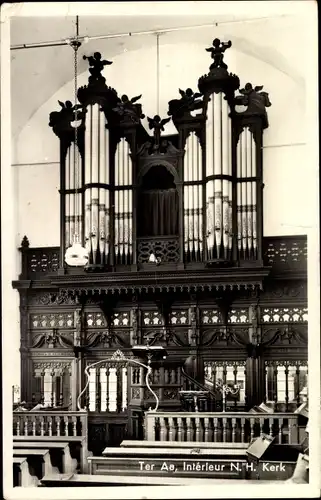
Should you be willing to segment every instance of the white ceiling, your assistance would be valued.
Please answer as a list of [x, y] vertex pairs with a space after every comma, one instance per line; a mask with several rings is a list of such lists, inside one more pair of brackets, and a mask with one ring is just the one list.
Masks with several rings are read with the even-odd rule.
[[[306, 50], [302, 32], [302, 20], [299, 15], [281, 16], [276, 13], [268, 19], [262, 19], [254, 11], [249, 14], [222, 14], [212, 17], [208, 15], [186, 16], [80, 16], [79, 21], [80, 35], [91, 36], [166, 29], [178, 27], [192, 26], [217, 22], [218, 26], [214, 27], [185, 30], [167, 33], [160, 37], [160, 43], [175, 43], [184, 41], [204, 43], [204, 47], [209, 46], [215, 35], [224, 39], [231, 39], [236, 49], [262, 60], [285, 73], [299, 85], [304, 87], [304, 66], [301, 62]], [[73, 53], [69, 45], [56, 47], [36, 48], [11, 51], [12, 113], [12, 128], [13, 136], [17, 135], [40, 106], [44, 103], [65, 84], [73, 78]], [[11, 17], [11, 46], [30, 43], [63, 40], [75, 34], [75, 17]], [[87, 70], [88, 64], [82, 59], [82, 55], [100, 51], [106, 59], [111, 59], [125, 50], [131, 51], [147, 45], [156, 44], [156, 38], [153, 34], [140, 36], [122, 37], [104, 40], [94, 40], [82, 45], [79, 51], [79, 73]], [[298, 44], [297, 32], [301, 32], [301, 39]], [[148, 60], [143, 71], [148, 71]]]

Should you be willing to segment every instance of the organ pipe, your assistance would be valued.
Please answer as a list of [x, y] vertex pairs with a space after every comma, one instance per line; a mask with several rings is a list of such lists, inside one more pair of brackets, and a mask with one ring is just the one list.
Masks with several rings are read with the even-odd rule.
[[202, 243], [202, 187], [199, 183], [202, 179], [202, 158], [201, 147], [198, 138], [193, 131], [187, 139], [185, 148], [184, 167], [184, 249], [187, 260], [200, 260], [203, 248]]
[[98, 104], [88, 105], [86, 117], [85, 140], [85, 189], [84, 193], [85, 211], [85, 238], [86, 248], [89, 254], [89, 263], [103, 265], [108, 263], [110, 246], [109, 243], [109, 203], [110, 199], [109, 192], [109, 132], [106, 128], [105, 117]]
[[74, 191], [66, 194], [65, 199], [65, 244], [66, 248], [72, 246], [74, 239], [76, 227], [78, 228], [78, 235], [81, 242], [82, 238], [82, 196], [80, 192], [75, 192], [75, 190], [80, 188], [82, 184], [81, 172], [81, 168], [79, 168], [78, 177], [78, 184], [76, 187], [76, 182], [74, 168], [74, 155], [78, 154], [78, 164], [81, 165], [81, 157], [77, 148], [76, 153], [74, 145], [72, 144], [69, 148], [66, 155], [65, 170], [65, 189], [67, 190]]
[[132, 207], [132, 164], [128, 142], [123, 137], [117, 145], [115, 157], [115, 255], [116, 263], [121, 264], [127, 264], [131, 263], [132, 255], [132, 220], [133, 216]]
[[239, 258], [246, 259], [256, 258], [257, 254], [256, 207], [256, 145], [252, 134], [248, 127], [244, 127], [246, 128], [241, 132], [237, 146], [237, 166], [236, 170], [237, 174], [237, 226], [238, 246]]
[[208, 105], [206, 131], [206, 217], [207, 251], [209, 260], [224, 259], [230, 259], [232, 246], [232, 183], [231, 179], [232, 173], [231, 136], [231, 121], [229, 115], [229, 105], [223, 93], [216, 93], [211, 95]]

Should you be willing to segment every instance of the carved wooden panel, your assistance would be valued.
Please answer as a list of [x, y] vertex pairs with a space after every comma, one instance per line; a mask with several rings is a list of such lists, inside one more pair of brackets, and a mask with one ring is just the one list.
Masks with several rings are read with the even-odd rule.
[[74, 313], [48, 313], [36, 314], [32, 313], [30, 316], [30, 326], [32, 329], [55, 328], [74, 328]]
[[308, 311], [307, 307], [291, 307], [275, 308], [269, 307], [271, 308], [262, 308], [261, 315], [261, 319], [262, 323], [266, 323], [301, 322], [308, 322]]

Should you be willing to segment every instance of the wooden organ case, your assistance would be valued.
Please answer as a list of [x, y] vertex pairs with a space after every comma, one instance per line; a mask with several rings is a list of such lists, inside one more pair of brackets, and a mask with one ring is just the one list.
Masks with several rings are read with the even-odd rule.
[[[95, 361], [105, 359], [118, 349], [130, 357], [133, 345], [165, 346], [169, 358], [154, 363], [152, 382], [162, 409], [177, 410], [181, 408], [180, 391], [194, 388], [210, 390], [216, 409], [220, 407], [220, 394], [216, 387], [216, 380], [239, 387], [238, 395], [227, 399], [229, 409], [242, 410], [270, 400], [283, 411], [293, 411], [301, 402], [300, 392], [307, 381], [306, 241], [305, 237], [263, 238], [263, 133], [268, 124], [266, 108], [271, 105], [268, 94], [248, 83], [242, 88], [238, 77], [229, 72], [223, 59], [224, 52], [232, 45], [215, 39], [208, 51], [214, 59], [208, 73], [198, 79], [198, 93], [191, 89], [179, 90], [180, 98], [169, 101], [168, 118], [147, 117], [152, 136], [141, 123], [144, 117], [139, 95], [131, 99], [108, 86], [99, 69], [100, 53], [88, 58], [90, 75], [87, 85], [78, 89], [79, 110], [76, 149], [74, 128], [75, 110], [71, 102], [60, 103], [62, 110], [51, 112], [49, 124], [60, 140], [60, 209], [61, 219], [60, 248], [32, 250], [25, 236], [22, 245], [22, 274], [14, 285], [20, 292], [21, 327], [22, 399], [30, 402], [44, 400], [52, 406], [61, 404], [76, 411], [76, 399], [84, 385], [84, 368]], [[83, 400], [89, 412], [89, 439], [96, 453], [107, 444], [116, 444], [125, 437], [141, 437], [142, 412], [151, 405], [142, 369], [105, 363], [90, 371], [89, 389]], [[66, 266], [64, 256], [73, 239], [77, 224], [81, 243], [88, 251], [88, 264], [83, 268]], [[164, 135], [164, 126], [171, 118], [178, 134]], [[181, 369], [188, 358], [192, 360], [193, 373]], [[79, 176], [75, 177], [74, 156], [78, 154]]]

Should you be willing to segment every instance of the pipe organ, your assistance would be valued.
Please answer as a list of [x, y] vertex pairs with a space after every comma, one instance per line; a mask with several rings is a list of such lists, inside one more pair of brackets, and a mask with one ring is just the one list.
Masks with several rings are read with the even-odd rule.
[[[78, 144], [74, 148], [75, 130], [71, 124], [73, 118], [70, 106], [50, 115], [50, 124], [61, 140], [61, 152], [62, 174], [65, 178], [61, 185], [63, 230], [62, 239], [62, 253], [72, 244], [76, 233], [80, 243], [85, 246], [89, 256], [87, 270], [120, 270], [129, 265], [137, 268], [149, 261], [151, 249], [159, 248], [157, 257], [162, 263], [218, 265], [238, 266], [247, 262], [262, 267], [262, 146], [263, 130], [268, 126], [266, 109], [270, 104], [267, 93], [248, 83], [240, 90], [239, 78], [228, 71], [223, 59], [223, 54], [230, 44], [212, 47], [214, 61], [208, 74], [198, 80], [199, 93], [195, 93], [190, 89], [180, 92], [182, 98], [170, 101], [168, 114], [179, 132], [171, 136], [162, 136], [163, 126], [170, 118], [162, 119], [157, 115], [148, 119], [154, 138], [145, 130], [141, 122], [143, 108], [137, 102], [141, 96], [130, 99], [124, 94], [120, 99], [115, 90], [107, 86], [99, 68], [95, 68], [87, 86], [78, 89], [78, 97], [82, 111], [78, 113], [82, 120], [77, 130]], [[154, 228], [167, 227], [170, 219], [179, 221], [179, 230], [175, 235], [155, 229], [151, 239], [143, 227], [152, 216]], [[149, 189], [151, 217], [139, 217], [137, 200], [142, 199], [144, 186], [152, 184], [154, 189]], [[151, 172], [162, 172], [163, 178], [151, 183]], [[96, 59], [89, 58], [90, 65], [96, 66]], [[247, 109], [241, 112], [236, 109], [239, 104]], [[137, 247], [145, 249], [143, 257]], [[145, 234], [149, 237], [146, 241], [140, 236]], [[179, 201], [174, 203], [173, 192]], [[68, 271], [63, 263], [64, 273]]]

